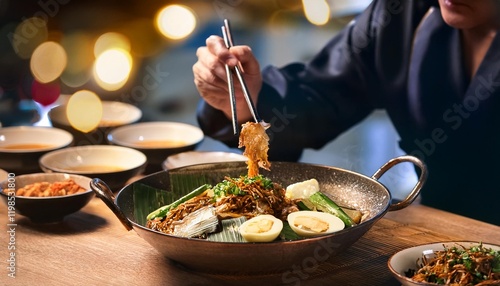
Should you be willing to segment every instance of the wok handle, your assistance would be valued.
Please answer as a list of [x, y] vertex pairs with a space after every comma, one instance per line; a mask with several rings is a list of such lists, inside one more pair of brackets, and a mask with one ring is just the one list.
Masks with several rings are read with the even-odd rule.
[[114, 202], [115, 198], [110, 188], [105, 182], [98, 178], [91, 179], [90, 185], [91, 189], [95, 192], [96, 196], [100, 198], [113, 212], [118, 218], [124, 226], [129, 231], [133, 229], [132, 223], [128, 220], [126, 216]]
[[418, 180], [416, 184], [412, 190], [409, 194], [403, 201], [393, 204], [389, 205], [388, 211], [394, 211], [402, 209], [406, 207], [412, 203], [416, 199], [420, 193], [422, 187], [427, 179], [428, 173], [426, 164], [416, 157], [407, 155], [394, 158], [390, 160], [377, 170], [372, 177], [373, 179], [377, 180], [386, 172], [394, 166], [400, 163], [405, 162], [410, 162], [420, 168], [421, 172]]

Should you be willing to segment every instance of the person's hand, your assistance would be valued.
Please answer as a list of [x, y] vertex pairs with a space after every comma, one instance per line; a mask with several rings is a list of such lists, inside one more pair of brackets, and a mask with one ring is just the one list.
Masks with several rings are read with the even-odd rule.
[[[193, 65], [194, 81], [199, 93], [206, 102], [215, 108], [223, 111], [228, 118], [231, 118], [231, 109], [225, 64], [233, 67], [240, 64], [246, 83], [249, 92], [254, 103], [257, 104], [257, 100], [258, 94], [262, 86], [262, 78], [259, 64], [249, 46], [233, 46], [229, 51], [226, 47], [222, 38], [217, 36], [210, 36], [206, 41], [206, 46], [198, 48], [197, 53], [198, 61]], [[234, 77], [234, 85], [237, 108], [238, 121], [241, 123], [252, 120], [252, 116], [244, 98], [241, 86], [235, 75]]]

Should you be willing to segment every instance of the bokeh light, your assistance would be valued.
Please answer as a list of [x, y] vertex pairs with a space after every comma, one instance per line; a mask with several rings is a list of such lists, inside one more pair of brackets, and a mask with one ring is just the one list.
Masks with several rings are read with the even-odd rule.
[[35, 80], [34, 80], [32, 84], [31, 92], [32, 98], [34, 101], [39, 103], [43, 106], [48, 106], [55, 102], [59, 98], [60, 94], [60, 86], [59, 82], [55, 81], [50, 83], [41, 83]]
[[319, 25], [318, 26], [327, 24], [330, 18], [330, 8], [328, 4], [325, 0], [302, 0], [303, 5], [304, 13], [308, 21], [315, 25]]
[[42, 43], [46, 41], [48, 37], [48, 33], [47, 24], [43, 19], [35, 17], [31, 17], [24, 20], [17, 26], [13, 34], [9, 35], [9, 39], [11, 43], [13, 49], [20, 58], [25, 59], [29, 59], [36, 48]]
[[181, 5], [170, 5], [165, 7], [160, 10], [156, 17], [156, 24], [158, 29], [164, 36], [168, 38], [177, 40], [182, 39], [188, 36], [193, 32], [196, 27], [197, 21], [195, 16], [192, 10], [185, 6]]
[[86, 133], [91, 131], [97, 128], [102, 118], [103, 110], [102, 103], [100, 99], [94, 92], [86, 90], [82, 90], [72, 94], [67, 103], [66, 110], [66, 115], [72, 127], [82, 132]]
[[141, 18], [125, 23], [123, 29], [127, 31], [127, 36], [131, 43], [131, 53], [136, 57], [149, 57], [154, 56], [164, 51], [164, 37], [159, 33], [155, 27], [155, 23], [149, 18]]
[[65, 68], [67, 63], [67, 56], [65, 51], [63, 47], [59, 44], [55, 42], [50, 41], [43, 43], [36, 48], [31, 57], [30, 65], [31, 71], [36, 80], [42, 83], [47, 83], [51, 82], [55, 80], [61, 75]]
[[100, 54], [108, 50], [113, 49], [120, 49], [124, 51], [130, 52], [130, 46], [131, 48], [130, 40], [124, 35], [119, 33], [113, 32], [107, 32], [109, 33], [102, 34], [96, 41], [94, 45], [94, 53], [95, 57], [99, 57]]
[[94, 75], [97, 83], [103, 88], [109, 91], [114, 91], [124, 86], [130, 75], [133, 63], [131, 55], [127, 51], [120, 49], [110, 49], [103, 52], [96, 59], [94, 67]]
[[93, 38], [86, 33], [82, 32], [72, 32], [64, 35], [61, 41], [61, 44], [67, 52], [68, 58], [67, 66], [60, 78], [63, 83], [67, 86], [75, 88], [80, 87], [89, 81], [92, 75], [92, 67], [94, 59], [93, 50]]

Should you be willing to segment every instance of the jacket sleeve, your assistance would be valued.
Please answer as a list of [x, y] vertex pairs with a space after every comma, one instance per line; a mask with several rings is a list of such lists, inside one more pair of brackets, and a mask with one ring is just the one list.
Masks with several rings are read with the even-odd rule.
[[[282, 68], [268, 67], [263, 70], [264, 85], [259, 96], [258, 109], [260, 116], [272, 125], [268, 131], [270, 139], [269, 159], [276, 161], [295, 161], [299, 159], [304, 148], [318, 149], [363, 119], [382, 104], [379, 73], [375, 65], [379, 59], [376, 54], [381, 45], [376, 41], [382, 29], [389, 24], [397, 26], [397, 17], [403, 17], [401, 11], [391, 14], [391, 9], [395, 9], [393, 1], [374, 0], [368, 8], [338, 34], [308, 63], [293, 63]], [[232, 133], [230, 122], [218, 111], [202, 103], [199, 110], [198, 117], [201, 126], [207, 135], [233, 146], [238, 141]], [[389, 23], [380, 22], [387, 16], [394, 16]], [[409, 5], [414, 1], [403, 2]]]

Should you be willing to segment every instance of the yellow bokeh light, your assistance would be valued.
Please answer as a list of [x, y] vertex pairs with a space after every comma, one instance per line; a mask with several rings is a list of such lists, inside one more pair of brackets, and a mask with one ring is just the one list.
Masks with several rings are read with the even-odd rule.
[[66, 51], [68, 56], [68, 63], [60, 79], [64, 84], [70, 87], [80, 87], [90, 80], [92, 74], [91, 72], [94, 58], [93, 51], [93, 38], [83, 32], [75, 32], [66, 34], [62, 37], [61, 42], [62, 45]]
[[60, 78], [61, 82], [65, 85], [69, 87], [76, 88], [82, 87], [84, 85], [88, 82], [89, 82], [92, 77], [92, 74], [88, 72], [77, 72], [79, 73], [64, 72], [61, 76]]
[[129, 52], [131, 47], [130, 41], [127, 37], [122, 34], [114, 32], [107, 32], [109, 33], [102, 34], [96, 41], [94, 45], [94, 53], [95, 57], [99, 57], [100, 54], [108, 50], [113, 49], [120, 49]]
[[192, 33], [196, 27], [196, 18], [192, 10], [185, 6], [181, 5], [169, 5], [160, 10], [156, 17], [156, 25], [159, 31], [166, 37], [172, 39], [181, 39], [186, 37]]
[[119, 49], [111, 49], [101, 53], [95, 61], [94, 70], [94, 75], [97, 83], [103, 88], [110, 91], [116, 90], [120, 88], [125, 84], [129, 77], [131, 72], [133, 63], [131, 55], [126, 51]]
[[13, 34], [9, 35], [9, 39], [14, 50], [19, 57], [23, 59], [29, 59], [36, 48], [38, 46], [42, 43], [47, 40], [48, 36], [48, 31], [46, 22], [42, 18], [33, 17], [24, 20], [17, 26]]
[[85, 33], [81, 32], [76, 32], [70, 33], [64, 35], [61, 40], [61, 44], [67, 52], [68, 56], [68, 62], [66, 67], [65, 72], [76, 73], [87, 71], [92, 67], [92, 61], [94, 57], [92, 52], [93, 46], [92, 38]]
[[55, 42], [50, 41], [43, 43], [36, 48], [31, 57], [30, 64], [31, 71], [36, 80], [42, 83], [47, 83], [51, 82], [55, 80], [61, 75], [65, 68], [67, 63], [67, 56], [65, 51], [63, 47], [59, 44]]
[[97, 128], [102, 119], [103, 111], [102, 103], [99, 97], [93, 92], [86, 90], [82, 90], [73, 94], [69, 99], [66, 106], [66, 116], [72, 127], [82, 132], [86, 133], [91, 131]]
[[325, 0], [302, 0], [304, 12], [306, 17], [308, 21], [315, 25], [324, 25], [329, 22], [330, 16], [330, 8], [328, 4]]
[[130, 51], [132, 55], [139, 57], [148, 57], [155, 56], [165, 48], [163, 46], [164, 36], [157, 32], [156, 26], [155, 22], [148, 18], [138, 18], [124, 24], [122, 28], [127, 31], [127, 36], [131, 43], [133, 43]]

